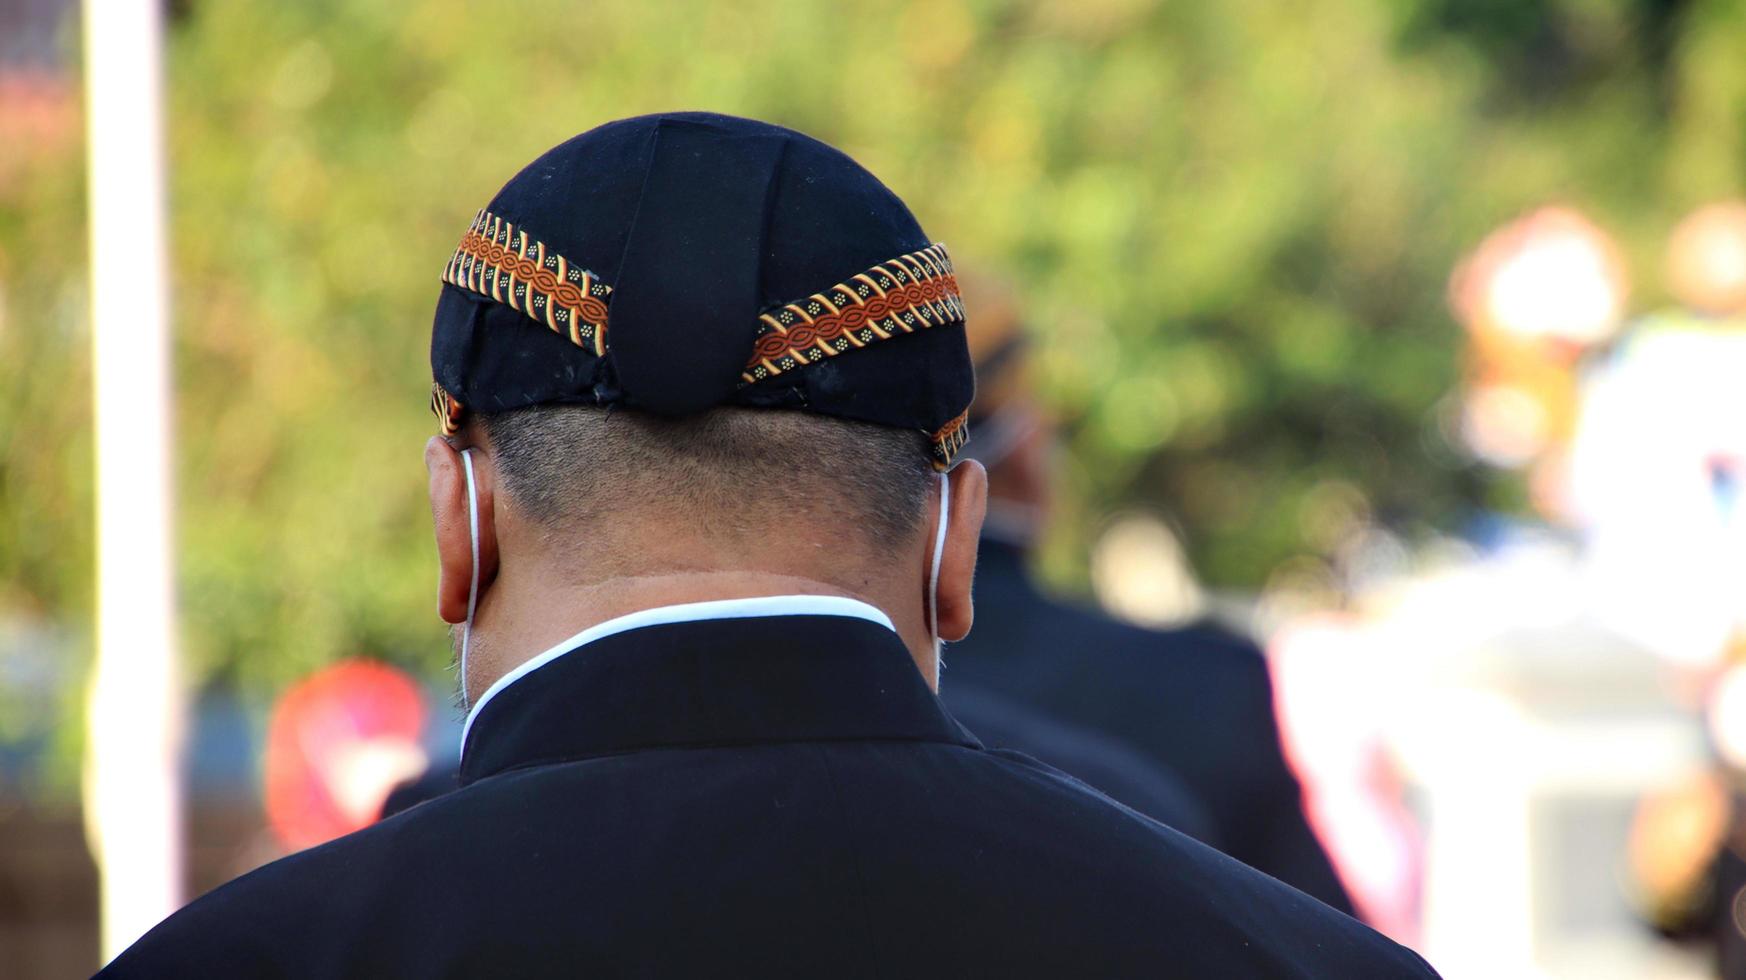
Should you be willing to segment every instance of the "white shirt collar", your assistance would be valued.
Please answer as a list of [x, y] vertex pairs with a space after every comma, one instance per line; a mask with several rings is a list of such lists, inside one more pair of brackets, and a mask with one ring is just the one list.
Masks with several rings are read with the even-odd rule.
[[838, 616], [862, 619], [896, 631], [888, 615], [868, 603], [846, 597], [819, 595], [783, 595], [708, 601], [654, 607], [614, 618], [587, 628], [521, 664], [495, 681], [472, 706], [465, 720], [461, 740], [463, 753], [472, 726], [486, 704], [501, 691], [537, 669], [582, 646], [615, 634], [651, 626], [700, 621], [781, 616]]

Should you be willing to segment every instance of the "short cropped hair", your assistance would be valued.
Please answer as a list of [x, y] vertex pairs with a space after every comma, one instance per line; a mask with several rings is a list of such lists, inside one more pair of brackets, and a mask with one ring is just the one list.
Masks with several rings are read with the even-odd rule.
[[488, 437], [506, 493], [521, 510], [552, 534], [584, 526], [643, 501], [660, 505], [666, 512], [694, 515], [710, 534], [780, 536], [797, 521], [821, 521], [862, 537], [877, 551], [894, 552], [920, 529], [933, 475], [925, 434], [790, 410], [725, 407], [677, 420], [615, 407], [550, 404], [477, 417]]

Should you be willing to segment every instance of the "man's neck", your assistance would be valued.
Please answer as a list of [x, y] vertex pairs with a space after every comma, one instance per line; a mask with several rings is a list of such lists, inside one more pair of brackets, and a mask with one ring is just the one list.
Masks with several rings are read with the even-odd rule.
[[859, 600], [884, 611], [892, 620], [924, 677], [934, 683], [938, 666], [919, 609], [905, 609], [899, 597], [854, 592], [835, 584], [801, 576], [764, 572], [732, 571], [692, 571], [618, 577], [587, 585], [557, 585], [499, 580], [481, 603], [469, 658], [466, 688], [475, 698], [523, 662], [595, 625], [643, 610], [690, 603], [789, 595], [836, 596]]

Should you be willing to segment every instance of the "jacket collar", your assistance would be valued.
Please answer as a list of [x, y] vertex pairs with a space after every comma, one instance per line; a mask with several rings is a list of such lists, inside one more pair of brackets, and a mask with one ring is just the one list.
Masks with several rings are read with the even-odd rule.
[[471, 710], [463, 733], [462, 784], [511, 768], [622, 753], [647, 748], [827, 739], [900, 739], [979, 746], [941, 707], [883, 612], [857, 600], [820, 596], [786, 596], [689, 604], [647, 610], [596, 625], [532, 659], [491, 686]]

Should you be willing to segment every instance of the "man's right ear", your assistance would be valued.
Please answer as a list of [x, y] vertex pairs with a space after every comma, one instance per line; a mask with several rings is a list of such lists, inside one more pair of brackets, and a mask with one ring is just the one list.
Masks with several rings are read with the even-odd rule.
[[[473, 559], [466, 466], [461, 453], [442, 437], [431, 437], [424, 454], [429, 480], [429, 492], [439, 564], [438, 613], [444, 621], [454, 625], [466, 621], [473, 573]], [[494, 519], [494, 471], [483, 454], [476, 449], [471, 452], [477, 511], [479, 546], [479, 592], [483, 592], [496, 575], [498, 555]]]

